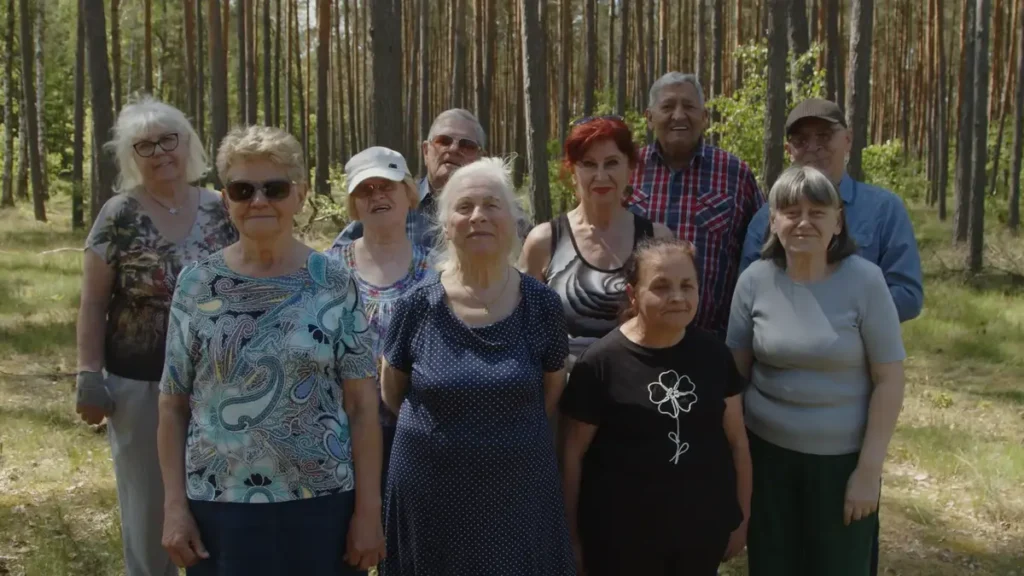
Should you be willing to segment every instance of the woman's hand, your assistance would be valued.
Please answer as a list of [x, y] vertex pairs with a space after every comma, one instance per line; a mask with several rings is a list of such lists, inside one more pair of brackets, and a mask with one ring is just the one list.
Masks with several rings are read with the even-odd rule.
[[344, 558], [349, 564], [362, 570], [366, 570], [378, 564], [386, 555], [385, 540], [381, 520], [381, 515], [379, 511], [375, 514], [360, 514], [356, 512], [351, 519], [347, 537], [347, 549]]
[[87, 424], [96, 425], [100, 423], [104, 417], [112, 414], [114, 406], [108, 390], [105, 385], [103, 375], [97, 371], [79, 371], [76, 380], [76, 411]]
[[848, 481], [844, 507], [844, 524], [849, 525], [853, 522], [858, 521], [869, 516], [877, 511], [880, 492], [881, 470], [873, 470], [858, 466], [851, 475]]
[[748, 520], [744, 519], [742, 523], [732, 532], [726, 550], [723, 561], [727, 561], [735, 557], [741, 553], [746, 546], [748, 527]]
[[197, 525], [186, 504], [181, 504], [165, 507], [162, 545], [176, 566], [186, 568], [197, 564], [200, 560], [209, 558], [209, 554], [201, 540]]

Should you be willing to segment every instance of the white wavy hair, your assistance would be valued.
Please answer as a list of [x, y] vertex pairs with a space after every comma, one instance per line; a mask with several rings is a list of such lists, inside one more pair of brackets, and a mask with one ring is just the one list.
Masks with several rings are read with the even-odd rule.
[[484, 157], [461, 168], [452, 175], [437, 199], [437, 228], [436, 232], [437, 244], [434, 250], [433, 262], [437, 270], [444, 272], [458, 269], [459, 265], [454, 246], [446, 237], [445, 229], [450, 220], [456, 203], [465, 187], [471, 183], [478, 185], [482, 183], [497, 193], [506, 208], [509, 221], [506, 229], [509, 235], [506, 258], [510, 265], [515, 265], [522, 247], [522, 242], [517, 231], [517, 224], [524, 216], [523, 210], [517, 200], [512, 178], [512, 160], [498, 157]]
[[155, 128], [163, 129], [168, 132], [177, 132], [179, 136], [179, 146], [184, 145], [188, 147], [185, 157], [185, 177], [188, 182], [198, 182], [209, 170], [207, 155], [197, 134], [191, 124], [182, 111], [150, 96], [144, 96], [139, 99], [129, 103], [121, 110], [113, 130], [113, 139], [103, 147], [115, 155], [119, 170], [115, 186], [115, 192], [123, 192], [142, 186], [142, 175], [136, 163], [133, 146], [144, 135]]

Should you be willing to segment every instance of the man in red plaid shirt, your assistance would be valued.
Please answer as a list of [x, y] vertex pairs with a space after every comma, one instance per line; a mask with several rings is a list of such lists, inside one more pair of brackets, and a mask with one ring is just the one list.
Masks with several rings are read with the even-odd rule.
[[641, 149], [639, 161], [632, 175], [633, 193], [628, 202], [632, 211], [667, 226], [680, 238], [695, 244], [700, 279], [699, 306], [694, 325], [712, 332], [724, 341], [733, 292], [738, 275], [741, 253], [748, 223], [765, 201], [754, 176], [747, 164], [735, 156], [706, 143], [703, 134], [709, 119], [700, 82], [694, 75], [670, 71], [652, 85], [649, 96], [649, 106], [645, 113], [648, 125], [655, 135], [655, 142]]

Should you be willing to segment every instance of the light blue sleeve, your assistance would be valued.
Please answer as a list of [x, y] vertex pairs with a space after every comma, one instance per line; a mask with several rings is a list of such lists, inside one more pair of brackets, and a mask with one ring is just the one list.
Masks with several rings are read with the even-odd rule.
[[758, 210], [749, 223], [742, 249], [740, 265], [739, 270], [741, 274], [751, 264], [759, 259], [763, 248], [768, 227], [768, 204], [763, 204]]
[[194, 299], [187, 288], [192, 284], [189, 278], [198, 265], [192, 264], [184, 268], [178, 277], [169, 312], [168, 326], [165, 345], [165, 363], [159, 387], [161, 393], [167, 395], [191, 395], [196, 372], [193, 354], [195, 343], [191, 323], [194, 312]]
[[899, 198], [894, 196], [885, 221], [880, 232], [879, 260], [877, 264], [881, 268], [898, 313], [900, 323], [917, 317], [922, 310], [924, 298], [920, 255], [913, 229], [908, 213]]

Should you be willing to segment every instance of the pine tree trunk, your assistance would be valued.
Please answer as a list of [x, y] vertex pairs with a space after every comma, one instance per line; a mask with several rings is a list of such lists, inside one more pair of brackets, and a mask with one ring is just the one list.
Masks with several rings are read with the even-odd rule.
[[201, 142], [206, 143], [205, 133], [205, 90], [204, 47], [203, 38], [205, 33], [202, 7], [205, 0], [194, 0], [196, 32], [196, 65], [197, 73], [195, 84], [197, 108], [197, 112], [195, 120], [197, 132]]
[[236, 37], [238, 58], [237, 59], [236, 91], [238, 114], [237, 122], [241, 125], [248, 125], [247, 110], [247, 100], [246, 91], [248, 85], [246, 81], [246, 58], [247, 54], [246, 43], [246, 0], [236, 0]]
[[[544, 6], [540, 5], [546, 0], [522, 0], [522, 51], [524, 60], [523, 69], [523, 84], [526, 112], [526, 137], [530, 182], [530, 196], [535, 222], [545, 222], [551, 219], [551, 202], [549, 186], [546, 143], [548, 131], [548, 98], [546, 70], [546, 23], [543, 17]], [[628, 13], [627, 7], [623, 12], [623, 23], [627, 21], [624, 15]], [[625, 88], [620, 79], [620, 87]]]
[[609, 12], [607, 40], [608, 44], [608, 52], [607, 61], [608, 65], [607, 74], [607, 80], [604, 89], [609, 95], [615, 86], [616, 57], [615, 46], [615, 24], [616, 14], [614, 1], [608, 1]]
[[[317, 5], [317, 94], [316, 147], [315, 192], [319, 195], [330, 195], [330, 190], [328, 182], [329, 176], [330, 152], [329, 148], [330, 136], [329, 118], [330, 118], [328, 91], [330, 48], [331, 16], [330, 4], [329, 0], [318, 0]], [[386, 0], [376, 0], [375, 4], [384, 4]]]
[[[736, 30], [736, 37], [735, 48], [738, 49], [744, 44], [743, 25], [743, 0], [736, 0], [735, 6], [737, 27]], [[740, 59], [734, 57], [733, 84], [733, 90], [737, 91], [741, 89], [743, 85], [743, 68]]]
[[[224, 53], [225, 49], [224, 42], [227, 38], [223, 33], [221, 18], [220, 0], [209, 0], [208, 15], [209, 50], [211, 89], [211, 157], [215, 157], [218, 149], [228, 130], [228, 103], [227, 86], [228, 78]], [[216, 188], [221, 186], [221, 176], [214, 169], [211, 181]]]
[[[430, 48], [430, 34], [429, 19], [430, 5], [428, 0], [419, 0], [420, 4], [418, 17], [419, 39], [419, 51], [421, 55], [419, 74], [419, 99], [417, 107], [418, 113], [418, 142], [423, 142], [427, 140], [431, 122], [430, 105], [430, 63], [431, 59]], [[418, 173], [423, 173], [424, 167], [422, 154], [416, 153]], [[420, 150], [417, 145], [416, 150]]]
[[245, 57], [246, 101], [246, 123], [251, 125], [257, 123], [258, 94], [256, 69], [255, 40], [257, 33], [255, 17], [255, 5], [253, 0], [245, 0], [246, 8], [246, 40], [245, 49], [242, 53]]
[[122, 92], [122, 83], [121, 70], [122, 64], [121, 49], [120, 26], [120, 4], [121, 0], [110, 0], [111, 26], [111, 63], [113, 71], [114, 113], [119, 114], [123, 103]]
[[585, 66], [583, 92], [583, 116], [592, 116], [595, 104], [598, 58], [596, 0], [584, 0], [585, 52]]
[[841, 56], [841, 32], [839, 28], [839, 16], [841, 8], [841, 0], [827, 0], [826, 13], [826, 96], [844, 108], [846, 104], [844, 90], [846, 79], [843, 68], [843, 60]]
[[87, 57], [91, 94], [93, 167], [96, 171], [96, 185], [91, 192], [91, 212], [90, 223], [94, 221], [99, 211], [112, 194], [116, 171], [113, 156], [103, 153], [103, 144], [110, 135], [113, 124], [113, 114], [111, 98], [111, 86], [107, 56], [106, 35], [103, 0], [82, 0], [84, 16], [87, 47]]
[[[997, 182], [1001, 157], [1001, 150], [1004, 137], [1005, 122], [1008, 108], [1010, 91], [1013, 84], [1013, 70], [1007, 72], [1006, 76], [999, 80], [1002, 86], [1002, 94], [998, 105], [994, 110], [993, 120], [998, 119], [999, 127], [993, 157], [993, 167], [990, 188], [992, 196], [996, 194]], [[1021, 16], [1019, 7], [1011, 17], [1011, 22], [1008, 26], [1008, 34], [1012, 39], [1017, 17]], [[1002, 59], [998, 55], [1001, 46], [1000, 41], [994, 41], [993, 57], [997, 61]], [[1013, 46], [1011, 50], [1007, 50], [1008, 55], [1007, 63], [1012, 61], [1016, 46]], [[995, 15], [994, 22], [999, 22], [998, 10]], [[999, 65], [994, 63], [993, 68]]]
[[848, 125], [852, 131], [852, 144], [847, 169], [850, 176], [856, 180], [863, 180], [863, 172], [861, 162], [863, 149], [866, 145], [870, 108], [870, 82], [874, 0], [853, 0], [852, 7], [850, 51], [850, 87], [846, 109]]
[[671, 18], [670, 0], [659, 0], [659, 11], [658, 60], [657, 76], [660, 76], [668, 72], [668, 41]]
[[26, 107], [22, 109], [22, 113], [27, 119], [29, 156], [28, 155], [32, 189], [32, 197], [36, 221], [46, 221], [46, 217], [44, 201], [45, 192], [43, 188], [39, 139], [36, 92], [34, 77], [32, 14], [28, 0], [20, 0], [20, 34], [22, 65], [21, 76], [23, 100]]
[[975, 76], [975, 47], [976, 5], [974, 0], [965, 0], [962, 25], [962, 46], [961, 57], [963, 61], [961, 70], [959, 107], [960, 111], [955, 191], [956, 203], [953, 216], [954, 242], [963, 242], [968, 240], [968, 227], [971, 202], [972, 170], [972, 150], [974, 139], [974, 95], [973, 84]]
[[629, 0], [619, 0], [620, 10], [619, 18], [621, 26], [621, 33], [618, 52], [618, 72], [616, 94], [616, 114], [624, 117], [627, 106], [627, 60], [629, 53], [628, 49], [630, 42], [630, 4]]
[[[281, 60], [282, 16], [281, 5], [284, 0], [275, 0], [274, 49], [273, 60], [274, 64], [273, 75], [273, 125], [279, 127], [282, 125], [281, 116], [281, 98], [280, 81], [282, 72], [281, 69]], [[339, 43], [341, 37], [339, 32]]]
[[45, 112], [46, 92], [44, 52], [45, 36], [45, 10], [42, 5], [36, 5], [35, 34], [34, 44], [35, 48], [34, 59], [35, 57], [36, 89], [37, 139], [40, 159], [41, 185], [44, 200], [49, 200], [49, 185], [47, 161]]
[[[286, 3], [284, 27], [285, 48], [284, 52], [285, 72], [284, 103], [285, 108], [284, 113], [284, 125], [287, 132], [294, 135], [293, 116], [293, 96], [294, 92], [293, 71], [293, 61], [291, 56], [295, 48], [292, 33], [292, 23], [293, 19], [292, 14], [294, 4], [294, 0], [278, 0]], [[281, 25], [279, 21], [278, 25], [279, 29]], [[278, 54], [278, 60], [282, 56]], [[350, 87], [352, 82], [348, 82]]]
[[769, 15], [767, 31], [768, 43], [768, 60], [767, 87], [764, 128], [764, 155], [763, 170], [764, 190], [769, 190], [783, 170], [783, 156], [784, 126], [787, 113], [786, 92], [788, 45], [785, 0], [766, 0], [766, 9]]
[[695, 27], [693, 31], [694, 41], [694, 69], [699, 81], [702, 85], [706, 85], [709, 80], [709, 74], [707, 62], [708, 58], [708, 36], [707, 32], [710, 18], [707, 12], [707, 2], [710, 0], [695, 0], [696, 4], [696, 16], [693, 21]]
[[356, 64], [356, 41], [354, 37], [356, 29], [350, 18], [351, 14], [348, 0], [341, 0], [344, 5], [344, 14], [346, 29], [346, 39], [347, 55], [346, 60], [347, 72], [346, 76], [348, 80], [346, 84], [349, 117], [348, 124], [351, 145], [353, 154], [357, 153], [361, 148], [358, 136], [358, 118], [356, 108], [356, 94], [354, 86], [358, 77], [358, 68]]
[[15, 32], [15, 7], [14, 0], [7, 0], [7, 11], [6, 32], [4, 41], [5, 49], [5, 70], [3, 78], [4, 108], [3, 122], [4, 126], [4, 142], [2, 184], [2, 194], [0, 194], [0, 207], [14, 207], [13, 180], [14, 134], [13, 126], [14, 118], [13, 110], [14, 104], [13, 95], [14, 91], [13, 68], [14, 59], [13, 48], [13, 40]]
[[293, 32], [295, 36], [295, 41], [293, 45], [297, 48], [293, 52], [295, 60], [295, 71], [298, 88], [297, 92], [298, 96], [298, 114], [300, 133], [300, 142], [302, 145], [304, 158], [308, 158], [309, 147], [308, 130], [308, 116], [306, 112], [306, 85], [303, 81], [303, 73], [301, 59], [301, 41], [299, 33], [299, 25], [297, 10], [298, 0], [294, 0], [296, 4], [292, 11], [294, 22], [294, 27]]
[[85, 27], [82, 0], [78, 0], [77, 13], [75, 60], [74, 83], [75, 87], [74, 102], [73, 155], [72, 172], [71, 176], [72, 184], [72, 230], [84, 228], [83, 200], [84, 190], [83, 176], [84, 154], [85, 89]]
[[344, 68], [343, 61], [342, 9], [341, 5], [345, 0], [334, 0], [334, 11], [333, 15], [335, 28], [334, 53], [332, 64], [335, 70], [337, 110], [337, 123], [334, 130], [337, 136], [338, 150], [336, 155], [338, 163], [344, 165], [348, 158], [348, 150], [349, 146], [346, 141], [345, 124], [345, 83], [343, 75]]
[[980, 272], [983, 264], [984, 232], [984, 212], [985, 202], [988, 123], [989, 77], [989, 44], [991, 9], [991, 0], [977, 0], [977, 19], [974, 33], [975, 37], [974, 114], [974, 140], [972, 154], [972, 184], [968, 233], [969, 245], [967, 264], [970, 271], [974, 273]]
[[1020, 207], [1022, 156], [1024, 156], [1024, 15], [1018, 18], [1017, 39], [1017, 64], [1015, 110], [1015, 121], [1011, 173], [1010, 194], [1007, 225], [1012, 232], [1016, 234], [1019, 230], [1020, 218]]
[[153, 94], [153, 69], [152, 46], [152, 0], [144, 0], [144, 89], [146, 93]]
[[[400, 30], [401, 22], [401, 8], [399, 0], [373, 0], [369, 15], [372, 41], [373, 65], [372, 69], [373, 77], [372, 118], [370, 122], [373, 127], [371, 144], [401, 150], [403, 145], [402, 106], [402, 69], [401, 38], [399, 34], [391, 34], [386, 31]], [[460, 90], [453, 90], [452, 94], [459, 94], [463, 86], [459, 85]], [[463, 45], [463, 61], [465, 50]]]
[[15, 194], [18, 200], [27, 201], [29, 198], [29, 157], [28, 140], [27, 136], [28, 132], [27, 118], [23, 111], [26, 109], [22, 92], [19, 88], [18, 93], [20, 105], [18, 137], [19, 143], [19, 153], [18, 170], [15, 182], [16, 186]]
[[[810, 48], [809, 30], [806, 0], [788, 0], [789, 44], [795, 60], [807, 53]], [[794, 66], [793, 73], [794, 82], [801, 87], [805, 86], [810, 80], [813, 73], [813, 65], [809, 62], [807, 66], [800, 67]]]
[[[514, 2], [516, 13], [516, 23], [510, 30], [519, 31], [518, 41], [514, 42], [515, 48], [515, 72], [514, 79], [510, 83], [516, 95], [515, 108], [516, 127], [515, 132], [515, 150], [516, 156], [513, 173], [513, 182], [516, 189], [522, 186], [526, 168], [527, 149], [526, 134], [526, 116], [528, 112], [525, 102], [525, 90], [522, 84], [526, 70], [524, 65], [526, 57], [522, 37], [522, 30], [525, 25], [523, 17], [524, 2], [534, 0], [509, 0], [511, 6]], [[515, 39], [515, 33], [509, 34], [510, 39]]]
[[[275, 124], [273, 109], [272, 59], [271, 54], [272, 45], [271, 22], [271, 6], [272, 0], [265, 0], [264, 3], [262, 17], [262, 36], [263, 52], [262, 65], [263, 87], [263, 124], [270, 126]], [[330, 34], [330, 29], [328, 29], [328, 37]]]
[[563, 149], [568, 129], [570, 110], [569, 92], [571, 73], [573, 35], [572, 26], [572, 11], [571, 0], [560, 0], [559, 4], [560, 24], [560, 72], [558, 118], [558, 129], [560, 149]]
[[485, 12], [483, 28], [484, 41], [483, 45], [484, 51], [482, 76], [481, 83], [482, 87], [481, 101], [478, 105], [478, 117], [484, 129], [488, 131], [488, 140], [491, 139], [494, 123], [492, 119], [492, 104], [494, 89], [494, 80], [496, 73], [496, 55], [495, 46], [496, 40], [497, 16], [495, 8], [495, 0], [484, 0]]
[[[710, 16], [712, 35], [711, 97], [716, 98], [722, 95], [723, 83], [723, 65], [722, 61], [724, 49], [724, 37], [723, 4], [725, 0], [710, 0], [712, 3]], [[714, 111], [711, 117], [712, 123], [716, 123], [720, 120], [718, 112]], [[717, 145], [718, 138], [716, 133], [711, 139], [712, 145]]]
[[185, 2], [183, 8], [184, 16], [185, 34], [186, 73], [187, 95], [187, 100], [188, 104], [187, 113], [194, 123], [198, 123], [197, 112], [196, 73], [196, 49], [195, 12], [188, 6], [188, 2]]

